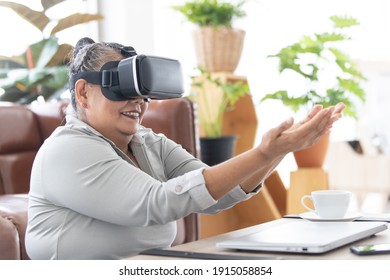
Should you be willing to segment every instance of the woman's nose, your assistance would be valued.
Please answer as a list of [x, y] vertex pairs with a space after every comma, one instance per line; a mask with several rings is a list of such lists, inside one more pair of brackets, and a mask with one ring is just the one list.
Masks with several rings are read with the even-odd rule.
[[135, 98], [133, 102], [137, 103], [135, 104], [143, 105], [145, 101], [144, 100], [143, 98], [139, 97], [137, 98]]
[[144, 100], [140, 98], [136, 98], [135, 101], [136, 103], [142, 105], [144, 102]]
[[150, 99], [146, 98], [139, 97], [135, 99], [135, 103], [139, 104], [140, 105], [144, 105], [142, 104], [147, 103], [150, 101], [148, 100]]

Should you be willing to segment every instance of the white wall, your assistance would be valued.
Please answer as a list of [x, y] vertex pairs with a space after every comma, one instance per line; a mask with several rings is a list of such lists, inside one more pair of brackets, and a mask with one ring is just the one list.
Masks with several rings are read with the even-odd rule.
[[123, 0], [98, 0], [98, 9], [100, 13], [104, 15], [104, 19], [99, 24], [100, 40], [105, 41], [109, 41], [121, 43], [125, 45], [133, 46], [137, 51], [141, 49], [143, 53], [153, 53], [155, 48], [154, 29], [154, 13], [153, 9], [154, 5], [154, 0], [137, 0], [133, 1]]

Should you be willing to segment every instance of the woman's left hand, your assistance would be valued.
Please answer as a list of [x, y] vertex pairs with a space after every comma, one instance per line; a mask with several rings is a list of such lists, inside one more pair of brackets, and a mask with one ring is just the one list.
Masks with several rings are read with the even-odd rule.
[[[339, 103], [333, 107], [328, 108], [333, 111], [330, 117], [328, 124], [329, 124], [328, 128], [328, 132], [332, 127], [333, 123], [342, 117], [342, 112], [345, 108], [345, 104], [343, 103]], [[302, 125], [311, 120], [315, 115], [322, 110], [322, 106], [320, 105], [316, 105], [309, 113], [307, 117], [303, 120], [298, 123], [293, 125], [291, 129], [297, 128], [297, 127]]]
[[[333, 123], [340, 119], [342, 116], [342, 112], [345, 107], [345, 103], [340, 103], [335, 106], [330, 107], [326, 109], [330, 111], [330, 117], [320, 118], [319, 113], [324, 110], [321, 105], [316, 105], [309, 113], [306, 118], [299, 122], [295, 124], [289, 129], [284, 132], [285, 133], [302, 132], [306, 131], [306, 133], [301, 136], [307, 138], [307, 146], [300, 147], [297, 150], [306, 148], [316, 143], [321, 136], [329, 132], [333, 125]], [[314, 136], [311, 138], [306, 136], [310, 135], [311, 134]]]
[[274, 157], [283, 156], [287, 153], [307, 148], [316, 143], [321, 136], [329, 132], [334, 122], [341, 118], [341, 114], [345, 106], [342, 102], [334, 106], [324, 109], [321, 105], [317, 105], [311, 110], [306, 118], [299, 122], [294, 124], [292, 118], [283, 123], [277, 127], [269, 131], [263, 136], [263, 140], [259, 148], [266, 157]]

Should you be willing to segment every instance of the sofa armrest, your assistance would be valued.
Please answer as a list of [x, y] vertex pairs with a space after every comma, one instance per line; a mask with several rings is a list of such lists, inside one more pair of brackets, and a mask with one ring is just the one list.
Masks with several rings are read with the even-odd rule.
[[14, 260], [21, 259], [21, 252], [19, 236], [18, 232], [15, 226], [11, 220], [7, 218], [0, 215], [0, 260]]
[[0, 195], [0, 258], [9, 259], [29, 259], [25, 249], [24, 241], [27, 224], [28, 198], [28, 194], [17, 194], [13, 195]]

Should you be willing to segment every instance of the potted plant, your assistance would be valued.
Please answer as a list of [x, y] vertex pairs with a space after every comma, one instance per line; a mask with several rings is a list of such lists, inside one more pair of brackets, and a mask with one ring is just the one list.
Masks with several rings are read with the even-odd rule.
[[[363, 74], [357, 69], [356, 64], [349, 56], [336, 46], [352, 38], [344, 32], [359, 24], [358, 20], [349, 16], [333, 16], [329, 18], [333, 24], [333, 30], [330, 32], [316, 33], [312, 35], [307, 35], [298, 41], [281, 49], [277, 54], [268, 56], [279, 60], [279, 72], [281, 73], [289, 71], [296, 74], [296, 82], [301, 81], [307, 85], [306, 91], [297, 93], [288, 92], [287, 89], [279, 90], [273, 93], [265, 95], [260, 102], [270, 99], [280, 100], [284, 105], [289, 107], [295, 112], [302, 108], [308, 109], [312, 107], [316, 104], [320, 104], [326, 107], [342, 102], [347, 106], [343, 113], [347, 116], [357, 118], [356, 104], [365, 101], [365, 92], [359, 84], [366, 79]], [[312, 167], [310, 163], [305, 161], [309, 158], [306, 154], [307, 150], [294, 154], [298, 167]], [[321, 167], [326, 154], [327, 144], [329, 140], [329, 135], [319, 142], [319, 145], [323, 145], [325, 149], [321, 154], [317, 153], [320, 157], [313, 167]], [[301, 162], [301, 152], [305, 153], [303, 157], [304, 162]]]
[[179, 6], [173, 6], [174, 10], [178, 11], [184, 15], [188, 21], [194, 24], [198, 27], [193, 33], [196, 54], [198, 64], [212, 72], [234, 72], [239, 62], [242, 52], [245, 35], [245, 31], [240, 29], [233, 28], [233, 21], [246, 16], [243, 6], [247, 0], [242, 0], [234, 4], [223, 0], [193, 0]]
[[[0, 101], [8, 101], [26, 104], [30, 103], [41, 96], [47, 100], [53, 96], [64, 91], [67, 85], [68, 79], [66, 66], [67, 60], [67, 56], [73, 47], [68, 44], [59, 44], [55, 33], [76, 25], [102, 19], [102, 16], [98, 14], [82, 14], [76, 13], [60, 19], [49, 18], [47, 14], [48, 10], [54, 6], [67, 0], [59, 0], [55, 1], [47, 0], [41, 0], [42, 11], [36, 11], [22, 4], [6, 1], [0, 1], [0, 7], [10, 8], [22, 18], [41, 31], [43, 39], [26, 47], [26, 51], [18, 56], [8, 57], [0, 56], [0, 87], [5, 91], [0, 97]], [[43, 35], [49, 30], [50, 32], [48, 36]]]
[[210, 165], [213, 165], [223, 161], [233, 156], [236, 135], [223, 135], [224, 116], [226, 112], [232, 110], [239, 99], [249, 93], [249, 86], [241, 81], [230, 82], [222, 80], [217, 74], [213, 74], [202, 67], [197, 67], [201, 74], [193, 77], [192, 90], [189, 98], [197, 103], [198, 115], [202, 136], [200, 140], [201, 146], [201, 156], [202, 160]]

